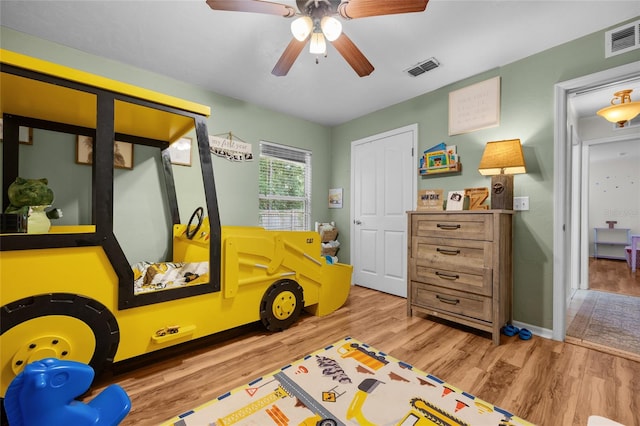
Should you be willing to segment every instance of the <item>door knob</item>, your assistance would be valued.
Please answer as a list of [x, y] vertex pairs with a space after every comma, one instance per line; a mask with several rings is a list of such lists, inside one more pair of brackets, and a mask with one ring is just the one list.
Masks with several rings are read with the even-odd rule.
[[362, 223], [360, 220], [354, 220], [354, 224], [359, 225]]

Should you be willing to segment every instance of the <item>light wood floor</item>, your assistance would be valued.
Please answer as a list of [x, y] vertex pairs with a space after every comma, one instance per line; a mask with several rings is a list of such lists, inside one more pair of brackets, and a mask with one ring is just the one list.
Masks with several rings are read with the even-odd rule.
[[589, 285], [591, 290], [606, 291], [626, 295], [640, 297], [640, 269], [632, 272], [626, 261], [589, 258]]
[[91, 398], [108, 383], [120, 383], [132, 399], [132, 410], [122, 425], [154, 425], [193, 408], [253, 379], [269, 373], [290, 362], [347, 336], [360, 340], [472, 394], [540, 425], [586, 425], [589, 415], [600, 415], [629, 426], [640, 425], [640, 363], [631, 361], [585, 348], [534, 336], [529, 342], [502, 335], [502, 344], [494, 347], [489, 335], [431, 321], [423, 317], [406, 317], [406, 299], [355, 286], [345, 306], [327, 317], [319, 318], [304, 314], [296, 324], [284, 332], [268, 333], [256, 324], [218, 335], [206, 342], [200, 342], [163, 354], [160, 359], [143, 359], [136, 363], [116, 366], [114, 374], [104, 374], [87, 398]]

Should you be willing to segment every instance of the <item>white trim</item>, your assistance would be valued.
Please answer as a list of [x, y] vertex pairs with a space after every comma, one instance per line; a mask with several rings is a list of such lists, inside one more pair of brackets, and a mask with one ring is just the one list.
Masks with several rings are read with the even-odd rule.
[[512, 324], [520, 329], [525, 328], [532, 332], [534, 335], [549, 339], [552, 339], [553, 331], [549, 329], [532, 325], [525, 323], [517, 321], [513, 321]]
[[581, 268], [580, 283], [576, 288], [583, 290], [588, 290], [590, 286], [588, 273], [589, 245], [589, 233], [593, 231], [589, 226], [589, 189], [588, 184], [590, 177], [590, 151], [591, 147], [596, 145], [635, 140], [639, 138], [639, 134], [635, 133], [628, 133], [626, 134], [607, 137], [583, 140], [579, 155], [581, 160], [580, 176], [581, 188], [580, 209], [579, 213], [580, 217], [579, 221], [580, 225], [580, 240], [581, 242], [579, 264]]
[[567, 266], [565, 250], [572, 245], [568, 237], [569, 233], [564, 231], [566, 224], [564, 219], [571, 210], [567, 202], [567, 195], [572, 189], [566, 187], [566, 166], [569, 160], [566, 155], [568, 118], [567, 111], [568, 93], [609, 83], [638, 75], [640, 61], [635, 62], [556, 84], [554, 88], [554, 168], [553, 261], [553, 340], [565, 341], [566, 323], [565, 273]]

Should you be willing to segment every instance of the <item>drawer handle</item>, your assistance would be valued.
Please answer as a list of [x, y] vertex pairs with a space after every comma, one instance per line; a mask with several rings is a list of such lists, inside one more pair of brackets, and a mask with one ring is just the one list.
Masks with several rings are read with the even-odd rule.
[[454, 224], [456, 225], [450, 224], [437, 224], [437, 227], [444, 230], [453, 230], [458, 229], [462, 226], [459, 224]]
[[459, 249], [455, 250], [446, 249], [436, 248], [437, 252], [447, 255], [456, 255], [460, 253], [460, 251]]
[[459, 275], [453, 275], [442, 273], [438, 271], [435, 272], [436, 276], [437, 276], [444, 279], [452, 280], [456, 280], [460, 278]]
[[456, 305], [460, 303], [460, 300], [458, 299], [451, 299], [440, 295], [436, 295], [437, 299], [441, 302], [453, 305]]

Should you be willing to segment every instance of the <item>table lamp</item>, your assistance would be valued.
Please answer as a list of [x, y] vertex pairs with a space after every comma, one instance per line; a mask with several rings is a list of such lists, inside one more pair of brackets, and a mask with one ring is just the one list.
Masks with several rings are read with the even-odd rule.
[[526, 167], [521, 144], [519, 139], [507, 140], [488, 142], [486, 146], [478, 168], [481, 175], [492, 175], [491, 186], [491, 209], [496, 209], [513, 210], [513, 174], [526, 173]]

